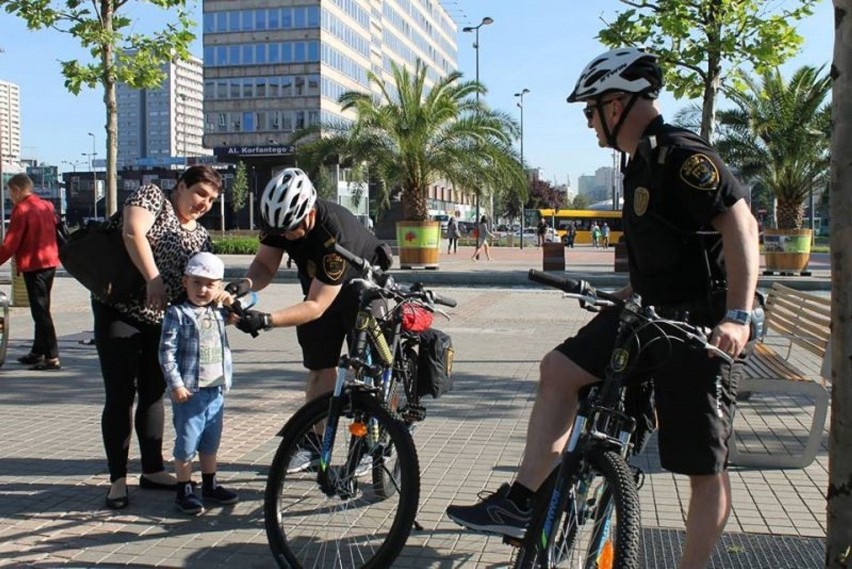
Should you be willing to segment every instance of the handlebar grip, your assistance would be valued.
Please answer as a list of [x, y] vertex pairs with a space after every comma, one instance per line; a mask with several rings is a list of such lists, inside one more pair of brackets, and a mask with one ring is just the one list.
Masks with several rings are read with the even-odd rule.
[[438, 304], [449, 307], [457, 307], [457, 301], [453, 298], [441, 295], [435, 293], [431, 293], [432, 301], [436, 304]]
[[567, 293], [581, 294], [585, 292], [584, 281], [571, 279], [566, 277], [557, 277], [545, 272], [533, 269], [530, 269], [528, 275], [529, 280], [551, 287], [559, 289]]
[[351, 252], [336, 242], [335, 242], [333, 246], [335, 252], [343, 257], [349, 262], [357, 267], [361, 271], [365, 270], [370, 266], [365, 260]]

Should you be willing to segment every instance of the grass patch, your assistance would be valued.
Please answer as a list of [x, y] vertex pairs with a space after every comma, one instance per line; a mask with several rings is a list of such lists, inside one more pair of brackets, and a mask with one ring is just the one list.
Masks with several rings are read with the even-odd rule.
[[213, 236], [213, 246], [215, 254], [233, 254], [254, 255], [257, 251], [259, 247], [259, 240], [257, 234], [250, 235], [225, 235], [217, 237]]

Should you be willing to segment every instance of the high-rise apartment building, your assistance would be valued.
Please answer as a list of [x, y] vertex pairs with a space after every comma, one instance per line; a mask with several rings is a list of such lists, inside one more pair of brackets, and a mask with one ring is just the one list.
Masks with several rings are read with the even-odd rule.
[[171, 166], [182, 167], [187, 163], [187, 158], [213, 154], [210, 150], [203, 147], [203, 73], [201, 60], [192, 56], [188, 61], [178, 61], [165, 64], [161, 69], [167, 76], [161, 87], [153, 89], [136, 89], [123, 84], [117, 85], [118, 133], [118, 166], [150, 167], [155, 166]]
[[0, 79], [0, 160], [2, 160], [2, 170], [5, 179], [11, 173], [20, 172], [21, 146], [20, 90], [18, 85]]
[[291, 152], [290, 135], [304, 126], [339, 120], [351, 120], [352, 115], [343, 114], [336, 100], [348, 90], [376, 91], [368, 82], [368, 71], [391, 80], [391, 62], [412, 67], [418, 58], [427, 65], [430, 83], [457, 69], [456, 25], [440, 0], [203, 0], [203, 12], [205, 145], [224, 159], [258, 159], [265, 156], [282, 163]]

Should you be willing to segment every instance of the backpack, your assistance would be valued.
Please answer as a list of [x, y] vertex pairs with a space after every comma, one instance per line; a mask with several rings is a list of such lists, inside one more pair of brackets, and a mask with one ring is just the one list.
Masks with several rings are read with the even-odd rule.
[[451, 337], [442, 331], [434, 329], [428, 329], [420, 334], [420, 342], [417, 371], [417, 391], [418, 397], [428, 394], [436, 398], [452, 390], [453, 384], [451, 376], [454, 353]]
[[472, 229], [472, 234], [475, 239], [478, 239], [479, 235], [479, 232], [478, 227], [474, 227], [473, 231]]

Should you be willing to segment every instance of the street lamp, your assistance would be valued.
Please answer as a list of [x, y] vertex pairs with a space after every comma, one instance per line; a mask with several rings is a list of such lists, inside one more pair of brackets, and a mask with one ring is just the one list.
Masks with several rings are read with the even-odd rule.
[[[525, 94], [530, 93], [529, 89], [525, 88], [513, 95], [520, 98], [520, 102], [516, 103], [520, 110], [520, 159], [524, 177], [525, 183], [527, 183], [525, 163], [524, 162], [524, 104], [523, 99]], [[520, 248], [523, 249], [524, 229], [524, 215], [523, 198], [521, 199], [520, 218]]]
[[97, 219], [97, 204], [98, 198], [97, 181], [97, 177], [94, 162], [96, 155], [96, 139], [93, 133], [89, 132], [88, 135], [92, 137], [93, 148], [91, 165], [92, 163], [93, 183], [93, 218]]
[[[490, 17], [485, 16], [477, 26], [468, 26], [463, 28], [462, 31], [467, 33], [470, 32], [475, 32], [475, 39], [473, 46], [475, 50], [475, 66], [476, 82], [479, 83], [479, 49], [480, 45], [479, 36], [479, 30], [482, 26], [491, 24], [495, 21]], [[479, 224], [480, 216], [480, 202], [479, 195], [477, 192], [475, 205], [476, 211], [476, 218], [473, 223]], [[479, 90], [476, 91], [476, 101], [479, 102]], [[493, 217], [493, 210], [491, 213]]]

